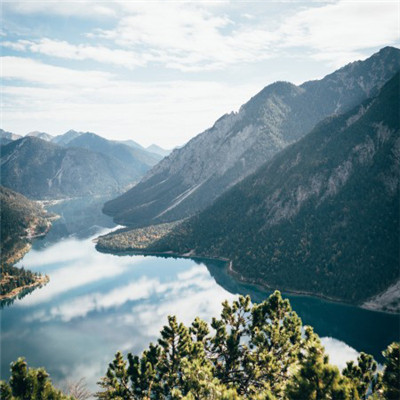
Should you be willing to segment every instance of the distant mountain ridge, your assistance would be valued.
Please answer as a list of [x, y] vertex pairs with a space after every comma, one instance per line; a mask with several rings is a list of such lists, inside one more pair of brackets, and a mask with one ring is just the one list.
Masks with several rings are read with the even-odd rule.
[[134, 160], [130, 162], [122, 161], [115, 157], [79, 147], [65, 147], [33, 137], [27, 136], [3, 146], [0, 159], [1, 167], [1, 181], [3, 185], [32, 199], [47, 199], [94, 195], [117, 194], [140, 177], [149, 166]]
[[29, 133], [25, 136], [29, 136], [36, 137], [43, 140], [51, 142], [54, 138], [55, 137], [47, 133], [38, 131], [34, 131]]
[[83, 133], [66, 143], [66, 147], [75, 147], [84, 148], [114, 157], [122, 162], [129, 164], [135, 164], [138, 171], [142, 174], [147, 171], [149, 167], [153, 166], [163, 158], [158, 155], [139, 148], [134, 148], [125, 144], [115, 141], [108, 140], [100, 136], [90, 132]]
[[2, 129], [0, 129], [0, 145], [4, 145], [9, 143], [13, 141], [13, 140], [17, 140], [21, 138], [22, 136], [15, 134], [11, 132], [6, 131]]
[[219, 198], [212, 206], [180, 225], [170, 234], [146, 248], [148, 252], [168, 252], [229, 259], [237, 276], [251, 282], [274, 288], [318, 295], [358, 304], [380, 293], [399, 280], [399, 245], [400, 133], [399, 110], [400, 73], [397, 73], [382, 89], [377, 97], [366, 101], [346, 114], [326, 119], [304, 138], [283, 150], [253, 174], [236, 185]]
[[146, 150], [156, 154], [158, 154], [163, 157], [167, 156], [168, 155], [172, 152], [172, 150], [164, 149], [154, 143], [146, 148]]
[[[111, 150], [115, 152], [118, 148], [125, 154], [127, 153], [127, 149], [116, 144], [118, 144], [126, 146], [135, 150], [132, 154], [147, 165], [153, 166], [164, 157], [172, 152], [172, 150], [167, 150], [155, 144], [150, 145], [146, 148], [133, 140], [110, 140], [91, 132], [76, 131], [71, 129], [63, 134], [54, 136], [44, 132], [36, 131], [30, 132], [24, 136], [36, 137], [46, 141], [54, 143], [63, 146], [89, 148], [91, 150], [98, 151], [89, 147], [90, 145], [94, 145], [99, 149], [107, 150], [99, 152], [106, 153]], [[0, 145], [7, 144], [15, 140], [22, 138], [23, 136], [19, 135], [0, 129]], [[78, 139], [81, 135], [85, 138]]]
[[136, 227], [173, 221], [191, 216], [208, 206], [224, 192], [238, 182], [255, 171], [274, 155], [309, 132], [318, 122], [331, 115], [345, 112], [376, 93], [400, 68], [400, 50], [390, 47], [386, 47], [366, 60], [351, 63], [320, 80], [307, 82], [299, 86], [286, 82], [277, 82], [265, 88], [240, 108], [239, 112], [224, 115], [209, 129], [192, 139], [183, 147], [175, 150], [152, 169], [137, 185], [119, 197], [105, 204], [104, 212], [114, 217], [115, 222]]
[[84, 133], [85, 132], [78, 132], [74, 130], [70, 130], [65, 133], [54, 137], [52, 141], [52, 142], [57, 144], [60, 145], [65, 145], [69, 143], [72, 140], [78, 137]]

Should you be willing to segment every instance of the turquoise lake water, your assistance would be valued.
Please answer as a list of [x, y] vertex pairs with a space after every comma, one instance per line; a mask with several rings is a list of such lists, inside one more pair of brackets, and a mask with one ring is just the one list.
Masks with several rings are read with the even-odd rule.
[[[227, 274], [224, 263], [213, 261], [104, 254], [96, 251], [93, 239], [113, 226], [112, 222], [99, 212], [99, 205], [77, 201], [52, 206], [53, 210], [62, 216], [45, 239], [37, 241], [32, 249], [18, 265], [50, 275], [50, 282], [1, 310], [1, 378], [8, 378], [9, 363], [20, 356], [25, 356], [30, 366], [44, 366], [51, 375], [54, 383], [60, 387], [85, 377], [91, 390], [96, 390], [96, 383], [105, 372], [116, 351], [139, 353], [157, 339], [160, 328], [166, 323], [167, 315], [175, 314], [181, 322], [188, 324], [197, 316], [209, 321], [220, 312], [222, 300], [233, 300], [239, 294], [250, 294], [254, 302], [262, 301], [269, 294], [251, 286], [239, 283]], [[306, 324], [312, 325], [320, 336], [332, 362], [343, 368], [346, 360], [355, 359], [360, 351], [371, 353], [379, 360], [381, 351], [391, 342], [399, 339], [399, 316], [363, 310], [355, 307], [330, 302], [309, 297], [288, 295], [294, 309]], [[95, 210], [92, 214], [88, 211], [92, 206]]]

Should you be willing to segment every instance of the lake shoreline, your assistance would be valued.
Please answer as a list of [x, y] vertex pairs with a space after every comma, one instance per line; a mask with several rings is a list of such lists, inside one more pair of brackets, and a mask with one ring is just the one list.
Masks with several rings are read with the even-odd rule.
[[234, 270], [232, 261], [226, 258], [196, 255], [192, 250], [183, 254], [172, 252], [147, 252], [139, 249], [121, 250], [112, 250], [108, 248], [100, 246], [96, 243], [96, 250], [103, 253], [118, 255], [137, 255], [161, 257], [172, 257], [197, 260], [207, 260], [223, 262], [225, 263], [225, 271], [230, 275], [234, 277], [237, 281], [241, 283], [253, 285], [259, 289], [272, 291], [279, 290], [284, 294], [314, 298], [318, 298], [327, 301], [347, 306], [355, 307], [369, 311], [400, 316], [400, 313], [392, 312], [380, 309], [363, 307], [361, 304], [347, 303], [342, 300], [319, 294], [283, 288], [281, 289], [273, 288], [263, 281], [261, 282], [257, 282], [240, 274], [239, 272]]
[[47, 275], [43, 275], [45, 276], [39, 276], [35, 278], [35, 282], [32, 283], [28, 285], [20, 286], [16, 288], [15, 288], [10, 292], [6, 294], [2, 295], [0, 295], [0, 301], [6, 300], [10, 300], [16, 298], [19, 294], [28, 289], [33, 289], [45, 285], [50, 281], [50, 277]]

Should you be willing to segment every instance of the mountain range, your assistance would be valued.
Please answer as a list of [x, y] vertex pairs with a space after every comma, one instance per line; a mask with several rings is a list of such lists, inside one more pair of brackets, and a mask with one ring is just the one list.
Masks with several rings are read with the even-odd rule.
[[[169, 154], [172, 150], [166, 150], [155, 144], [150, 145], [146, 148], [142, 146], [138, 143], [132, 140], [109, 140], [102, 137], [101, 136], [91, 132], [85, 132], [70, 130], [63, 134], [54, 136], [45, 132], [35, 131], [30, 132], [24, 135], [34, 137], [63, 146], [67, 145], [71, 146], [71, 142], [75, 140], [75, 144], [79, 147], [82, 142], [84, 148], [88, 141], [83, 139], [81, 143], [78, 139], [80, 136], [96, 138], [97, 142], [97, 146], [102, 138], [103, 146], [105, 142], [117, 144], [117, 143], [125, 145], [138, 150], [135, 156], [144, 157], [149, 157], [158, 162], [162, 158]], [[7, 144], [14, 140], [22, 138], [24, 136], [19, 135], [0, 129], [0, 144]]]
[[4, 145], [9, 143], [15, 140], [22, 138], [22, 136], [15, 134], [11, 132], [6, 131], [2, 129], [0, 129], [0, 145]]
[[[76, 146], [62, 146], [31, 136], [27, 136], [9, 143], [1, 148], [1, 181], [3, 185], [33, 199], [50, 199], [94, 195], [117, 194], [139, 179], [161, 157], [150, 154], [140, 154], [141, 157], [135, 157], [135, 150], [122, 144], [118, 145], [101, 138], [85, 134]], [[125, 157], [119, 157], [114, 152], [116, 147], [122, 152], [120, 145], [125, 151]]]
[[277, 82], [266, 87], [241, 107], [239, 111], [224, 115], [209, 129], [192, 139], [183, 147], [175, 150], [149, 171], [137, 185], [119, 197], [105, 204], [104, 212], [114, 217], [116, 222], [134, 227], [138, 227], [183, 219], [194, 215], [208, 206], [227, 190], [257, 169], [281, 150], [303, 137], [319, 122], [326, 117], [346, 112], [363, 101], [377, 93], [380, 87], [394, 75], [400, 67], [400, 50], [392, 47], [387, 47], [365, 60], [351, 63], [320, 80], [310, 81], [299, 86], [286, 82]]
[[76, 137], [65, 144], [65, 146], [71, 148], [75, 147], [82, 148], [104, 154], [108, 156], [117, 159], [126, 165], [136, 164], [138, 170], [142, 175], [152, 166], [153, 166], [161, 160], [162, 156], [148, 151], [142, 148], [136, 148], [116, 141], [108, 140], [94, 133], [86, 132]]
[[380, 293], [399, 280], [399, 228], [400, 134], [399, 111], [400, 76], [398, 72], [382, 89], [379, 94], [340, 116], [330, 117], [319, 124], [305, 137], [282, 151], [258, 170], [221, 196], [212, 206], [176, 227], [171, 233], [146, 248], [150, 252], [169, 252], [230, 259], [233, 273], [240, 278], [267, 287], [320, 295], [334, 299], [358, 304]]

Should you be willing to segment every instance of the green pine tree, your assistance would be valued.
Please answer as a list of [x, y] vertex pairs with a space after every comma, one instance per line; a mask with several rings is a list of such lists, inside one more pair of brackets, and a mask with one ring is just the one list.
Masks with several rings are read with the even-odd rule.
[[329, 364], [327, 355], [326, 355], [318, 337], [310, 327], [306, 327], [306, 347], [305, 354], [301, 353], [300, 369], [295, 373], [289, 382], [286, 389], [286, 395], [289, 400], [358, 400], [359, 398], [357, 391], [350, 383], [348, 379], [342, 376], [338, 368]]
[[382, 381], [383, 390], [384, 398], [388, 400], [396, 400], [400, 399], [400, 342], [396, 342], [388, 346], [387, 350], [382, 353], [385, 357], [385, 367], [383, 372]]

